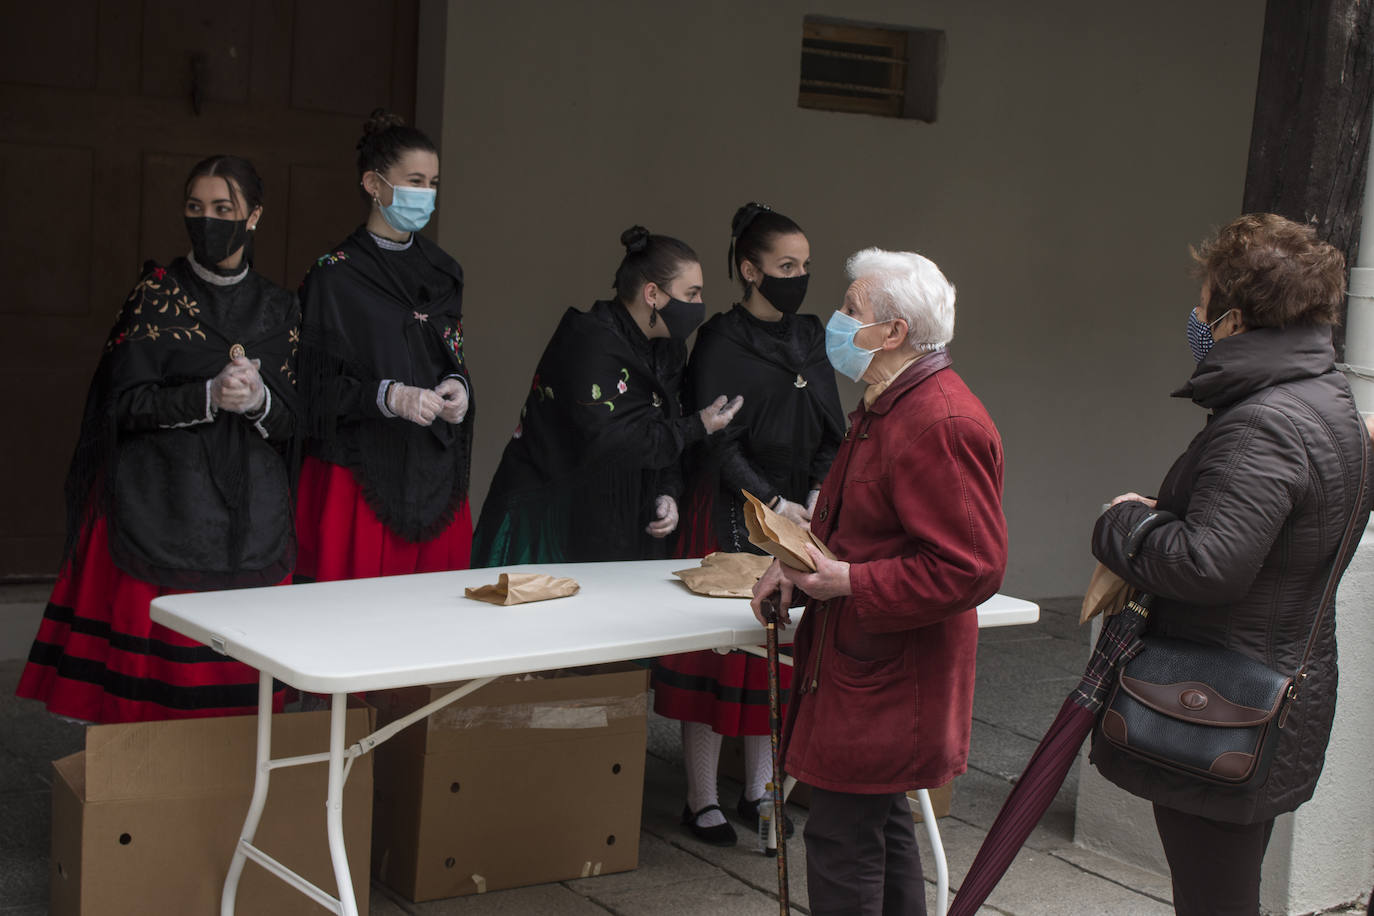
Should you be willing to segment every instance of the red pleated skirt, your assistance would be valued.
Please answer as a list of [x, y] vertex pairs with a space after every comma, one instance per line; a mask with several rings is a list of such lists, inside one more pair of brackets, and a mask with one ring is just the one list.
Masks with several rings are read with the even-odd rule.
[[[655, 661], [652, 671], [655, 711], [664, 717], [707, 724], [719, 734], [732, 736], [769, 734], [769, 714], [767, 664], [763, 658], [741, 652], [721, 654], [709, 650], [661, 657]], [[681, 558], [699, 558], [719, 549], [711, 527], [709, 494], [703, 495], [699, 486], [688, 497], [675, 553]], [[790, 663], [779, 665], [779, 685], [782, 692], [781, 717], [785, 719], [793, 672]]]
[[[113, 723], [256, 713], [258, 694], [258, 671], [151, 621], [149, 604], [156, 597], [183, 592], [142, 581], [117, 568], [110, 556], [106, 519], [98, 518], [83, 531], [79, 567], [67, 566], [56, 583], [16, 691], [17, 696], [41, 701], [55, 714], [97, 723]], [[280, 689], [274, 695], [274, 710], [280, 711], [284, 696]]]
[[305, 459], [300, 476], [296, 514], [298, 546], [296, 582], [327, 581], [467, 569], [470, 564], [473, 529], [469, 505], [465, 499], [451, 523], [434, 538], [420, 543], [407, 542], [390, 531], [367, 504], [360, 487], [349, 469], [311, 456]]

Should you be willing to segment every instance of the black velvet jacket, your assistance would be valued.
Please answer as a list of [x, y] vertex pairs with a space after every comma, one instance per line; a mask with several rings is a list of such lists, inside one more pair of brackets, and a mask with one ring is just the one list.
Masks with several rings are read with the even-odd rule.
[[[299, 317], [295, 297], [252, 271], [234, 285], [220, 286], [202, 281], [183, 257], [165, 268], [149, 262], [112, 328], [88, 395], [81, 434], [68, 478], [69, 559], [82, 527], [99, 514], [107, 516], [114, 562], [133, 576], [168, 587], [199, 589], [276, 584], [292, 570], [295, 546], [289, 481], [299, 405], [294, 386]], [[207, 384], [229, 362], [236, 347], [257, 361], [268, 395], [263, 408], [249, 415], [213, 409]]]

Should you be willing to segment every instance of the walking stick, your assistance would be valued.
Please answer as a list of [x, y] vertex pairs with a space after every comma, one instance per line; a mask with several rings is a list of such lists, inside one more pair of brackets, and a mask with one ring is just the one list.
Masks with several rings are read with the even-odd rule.
[[781, 916], [789, 916], [790, 910], [786, 847], [784, 778], [781, 770], [779, 745], [781, 727], [779, 675], [779, 656], [777, 624], [779, 614], [777, 602], [768, 599], [761, 604], [766, 621], [766, 640], [769, 710], [770, 743], [772, 758], [773, 831], [776, 838], [777, 852], [776, 856], [780, 912]]

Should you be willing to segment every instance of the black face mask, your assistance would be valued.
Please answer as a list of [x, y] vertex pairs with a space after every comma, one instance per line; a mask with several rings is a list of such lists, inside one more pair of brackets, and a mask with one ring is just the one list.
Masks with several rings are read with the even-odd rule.
[[[247, 220], [228, 220], [205, 217], [185, 217], [185, 224], [192, 246], [192, 252], [196, 260], [201, 266], [215, 271], [218, 264], [229, 257], [248, 242]], [[234, 270], [241, 270], [244, 264]]]
[[757, 287], [759, 293], [779, 311], [788, 314], [796, 313], [804, 300], [809, 282], [809, 274], [790, 277], [779, 277], [765, 274]]
[[665, 323], [671, 337], [684, 340], [703, 322], [705, 315], [705, 304], [701, 302], [689, 302], [670, 297], [670, 301], [657, 312]]

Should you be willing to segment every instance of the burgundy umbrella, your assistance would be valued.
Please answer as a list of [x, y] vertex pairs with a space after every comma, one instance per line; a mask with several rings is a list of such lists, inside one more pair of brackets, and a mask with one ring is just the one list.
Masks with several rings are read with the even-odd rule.
[[947, 916], [972, 916], [989, 896], [1056, 795], [1113, 684], [1116, 669], [1141, 651], [1140, 635], [1148, 618], [1151, 595], [1141, 595], [1127, 602], [1122, 611], [1106, 619], [1082, 680], [1065, 702], [1036, 749], [1000, 811], [957, 892]]

